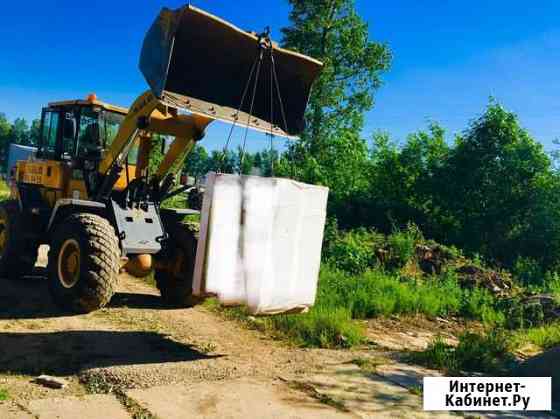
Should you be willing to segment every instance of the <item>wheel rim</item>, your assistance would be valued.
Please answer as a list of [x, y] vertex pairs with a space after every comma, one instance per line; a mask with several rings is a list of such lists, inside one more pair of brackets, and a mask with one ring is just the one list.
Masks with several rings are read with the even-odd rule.
[[8, 222], [7, 215], [5, 211], [0, 211], [0, 258], [3, 257], [7, 244], [8, 240]]
[[67, 239], [64, 243], [59, 253], [58, 262], [58, 278], [63, 287], [68, 288], [74, 287], [78, 281], [80, 276], [80, 248], [78, 242], [73, 239]]

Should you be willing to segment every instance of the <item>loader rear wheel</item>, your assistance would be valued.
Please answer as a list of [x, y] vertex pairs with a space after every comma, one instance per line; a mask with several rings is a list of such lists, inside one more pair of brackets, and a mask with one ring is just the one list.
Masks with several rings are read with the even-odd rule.
[[169, 262], [171, 269], [155, 269], [155, 281], [163, 300], [170, 305], [182, 307], [191, 307], [198, 303], [200, 300], [192, 295], [192, 285], [198, 237], [196, 233], [178, 219], [171, 217], [164, 217], [163, 220], [166, 231], [170, 235], [169, 242], [166, 246], [165, 257]]
[[81, 313], [87, 313], [103, 307], [109, 302], [114, 293], [118, 277], [120, 256], [119, 244], [112, 225], [105, 219], [97, 215], [85, 213], [77, 213], [70, 216], [56, 227], [52, 237], [48, 263], [49, 279], [49, 288], [55, 302], [66, 309]]
[[19, 210], [17, 201], [11, 200], [0, 203], [0, 276], [16, 279], [32, 273], [37, 257], [38, 246], [34, 240], [30, 240], [25, 234], [25, 228], [24, 217]]

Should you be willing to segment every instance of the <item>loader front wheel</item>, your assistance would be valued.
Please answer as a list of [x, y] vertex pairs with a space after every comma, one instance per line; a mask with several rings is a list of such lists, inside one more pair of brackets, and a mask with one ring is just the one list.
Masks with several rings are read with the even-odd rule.
[[192, 307], [200, 301], [192, 295], [192, 285], [197, 244], [197, 234], [179, 220], [172, 217], [164, 217], [163, 220], [166, 231], [169, 235], [169, 241], [166, 246], [165, 256], [167, 269], [155, 269], [155, 273], [154, 277], [162, 298], [165, 302], [173, 306], [184, 307]]
[[25, 235], [25, 224], [17, 202], [13, 200], [10, 200], [0, 203], [0, 276], [16, 279], [32, 273], [37, 257], [37, 253], [38, 245], [31, 239]]
[[56, 227], [52, 237], [48, 263], [49, 281], [49, 288], [54, 301], [64, 308], [79, 313], [87, 313], [103, 307], [109, 302], [114, 293], [118, 277], [120, 256], [119, 244], [112, 225], [104, 218], [97, 215], [85, 213], [78, 213], [69, 216]]

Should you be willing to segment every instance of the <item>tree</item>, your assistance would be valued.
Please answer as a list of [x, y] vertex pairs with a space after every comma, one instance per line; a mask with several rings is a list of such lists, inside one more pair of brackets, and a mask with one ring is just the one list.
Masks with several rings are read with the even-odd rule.
[[355, 10], [353, 0], [289, 0], [292, 8], [289, 18], [291, 25], [283, 29], [283, 46], [311, 56], [323, 62], [324, 68], [314, 85], [306, 113], [307, 127], [301, 137], [301, 141], [292, 144], [278, 166], [280, 175], [294, 177], [306, 182], [325, 185], [331, 188], [331, 205], [342, 206], [345, 200], [365, 185], [365, 167], [368, 159], [367, 144], [360, 136], [365, 112], [372, 108], [374, 101], [374, 93], [381, 83], [381, 74], [389, 67], [391, 56], [388, 46], [369, 40], [368, 27]]
[[369, 40], [368, 26], [356, 12], [353, 0], [289, 0], [292, 8], [289, 18], [292, 25], [282, 29], [284, 46], [311, 56], [323, 62], [324, 66], [320, 76], [314, 85], [307, 112], [308, 128], [301, 137], [309, 143], [311, 152], [317, 152], [342, 130], [359, 131], [363, 125], [363, 116], [374, 104], [373, 93], [381, 84], [380, 74], [389, 68], [391, 56], [388, 46]]
[[200, 145], [196, 145], [191, 152], [187, 157], [185, 164], [185, 170], [189, 175], [194, 177], [199, 178], [205, 175], [209, 170], [210, 164], [209, 157], [208, 153], [204, 147]]
[[38, 146], [40, 137], [40, 123], [41, 123], [40, 119], [34, 119], [29, 130], [29, 136], [30, 144], [34, 146]]
[[[553, 231], [559, 231], [558, 202], [557, 192], [560, 184], [558, 175], [554, 173], [552, 163], [541, 144], [535, 141], [520, 125], [516, 116], [492, 100], [482, 116], [473, 122], [465, 133], [458, 137], [441, 173], [440, 181], [432, 188], [440, 192], [435, 196], [439, 207], [443, 208], [458, 221], [457, 228], [450, 232], [450, 240], [473, 252], [480, 252], [511, 267], [518, 257], [530, 257], [549, 266], [557, 259], [560, 236]], [[551, 254], [552, 248], [557, 253]]]
[[11, 135], [12, 141], [18, 144], [26, 145], [30, 145], [30, 140], [29, 127], [27, 121], [23, 118], [16, 118], [12, 126]]

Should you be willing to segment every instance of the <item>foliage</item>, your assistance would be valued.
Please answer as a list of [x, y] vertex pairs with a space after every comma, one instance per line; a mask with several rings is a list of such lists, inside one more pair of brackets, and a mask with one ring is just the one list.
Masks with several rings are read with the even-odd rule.
[[430, 368], [449, 371], [451, 372], [458, 371], [459, 369], [453, 346], [447, 343], [441, 336], [437, 336], [428, 346], [425, 351], [414, 352], [410, 354], [409, 359], [412, 362], [424, 365]]
[[402, 230], [395, 229], [392, 234], [386, 237], [372, 229], [358, 228], [346, 231], [339, 230], [336, 222], [330, 221], [327, 227], [325, 237], [325, 244], [322, 258], [333, 267], [352, 274], [359, 274], [369, 269], [380, 267], [392, 270], [398, 270], [404, 267], [407, 263], [415, 261], [415, 253], [416, 245], [424, 241], [422, 234], [415, 225], [409, 224], [406, 229]]
[[459, 342], [456, 348], [448, 344], [439, 336], [434, 339], [425, 351], [410, 354], [410, 360], [424, 365], [428, 367], [444, 370], [450, 373], [457, 373], [471, 371], [489, 373], [501, 373], [513, 359], [512, 352], [513, 348], [508, 334], [502, 330], [496, 329], [484, 334], [467, 332], [459, 336]]
[[487, 108], [451, 146], [445, 142], [445, 130], [435, 123], [430, 123], [427, 131], [410, 135], [402, 146], [397, 146], [387, 134], [375, 133], [371, 155], [365, 164], [367, 168], [367, 186], [365, 190], [349, 194], [346, 200], [338, 206], [330, 206], [331, 215], [336, 216], [342, 228], [366, 227], [387, 233], [410, 222], [418, 225], [427, 236], [442, 243], [456, 245], [472, 255], [478, 253], [491, 262], [511, 269], [516, 265], [523, 282], [542, 284], [544, 271], [555, 269], [560, 261], [560, 176], [554, 169], [551, 160], [541, 147], [520, 125], [516, 116], [492, 100]]
[[456, 279], [452, 273], [447, 273], [440, 277], [424, 281], [412, 281], [401, 278], [397, 275], [384, 272], [378, 269], [372, 269], [360, 275], [353, 276], [329, 267], [323, 267], [320, 277], [318, 295], [318, 304], [333, 307], [343, 307], [349, 310], [353, 318], [361, 319], [398, 314], [421, 314], [433, 316], [461, 315], [465, 317], [484, 321], [490, 324], [498, 324], [504, 321], [503, 316], [497, 311], [495, 298], [484, 290], [463, 290], [457, 283]]
[[544, 286], [545, 274], [543, 269], [537, 261], [529, 257], [518, 257], [513, 265], [512, 272], [518, 281], [522, 284], [526, 286]]
[[373, 107], [375, 90], [381, 85], [381, 74], [389, 68], [391, 55], [387, 46], [371, 40], [367, 24], [356, 12], [353, 0], [290, 0], [291, 10], [289, 17], [290, 25], [282, 29], [283, 46], [307, 54], [323, 62], [324, 66], [318, 79], [314, 84], [306, 114], [307, 126], [301, 137], [301, 141], [291, 144], [283, 159], [279, 162], [278, 173], [282, 176], [290, 176], [309, 183], [325, 185], [331, 189], [329, 207], [331, 213], [351, 213], [352, 209], [345, 205], [351, 195], [361, 193], [367, 186], [368, 147], [360, 134], [363, 125], [364, 113]]
[[470, 289], [463, 289], [462, 304], [459, 314], [464, 317], [473, 319], [477, 319], [488, 325], [493, 325], [503, 326], [506, 322], [507, 316], [500, 306], [498, 301], [490, 292], [485, 289], [479, 288], [474, 288]]
[[521, 346], [529, 343], [537, 346], [542, 349], [548, 349], [560, 345], [560, 321], [548, 324], [519, 330], [514, 333], [512, 340], [516, 346]]
[[423, 240], [422, 232], [413, 224], [409, 224], [406, 230], [395, 230], [392, 234], [387, 237], [387, 243], [388, 255], [387, 264], [389, 267], [399, 269], [405, 266], [409, 261], [413, 260], [415, 255], [416, 245]]
[[332, 307], [319, 304], [306, 314], [296, 315], [284, 315], [271, 317], [266, 319], [265, 323], [268, 329], [277, 331], [282, 333], [302, 346], [320, 347], [324, 348], [335, 347], [350, 347], [365, 342], [363, 332], [357, 323], [352, 322], [350, 311], [342, 307]]
[[354, 274], [362, 273], [367, 269], [377, 265], [377, 261], [375, 249], [383, 245], [384, 237], [376, 232], [367, 230], [363, 228], [359, 228], [345, 233], [337, 232], [331, 237], [325, 250], [325, 260], [336, 268]]
[[4, 181], [0, 181], [0, 202], [5, 200], [9, 198], [10, 192], [10, 190], [8, 186]]
[[[455, 218], [457, 227], [449, 232], [450, 239], [467, 250], [480, 252], [492, 259], [511, 267], [518, 257], [531, 257], [544, 267], [553, 265], [555, 256], [549, 254], [552, 249], [559, 250], [559, 237], [554, 238], [560, 222], [553, 219], [559, 208], [549, 204], [557, 205], [558, 198], [546, 202], [551, 196], [551, 192], [558, 189], [559, 181], [553, 175], [551, 161], [540, 145], [520, 126], [516, 116], [492, 101], [484, 114], [472, 123], [468, 130], [458, 138], [444, 167], [438, 190], [440, 194], [436, 198], [449, 216]], [[551, 225], [545, 226], [545, 219]]]
[[9, 394], [7, 390], [0, 388], [0, 402], [3, 401], [5, 401], [9, 399]]
[[188, 156], [185, 162], [185, 172], [192, 176], [196, 178], [200, 178], [210, 171], [209, 158], [209, 154], [203, 146], [197, 144]]
[[290, 0], [291, 11], [289, 16], [290, 26], [283, 28], [283, 46], [303, 53], [322, 61], [324, 65], [321, 74], [314, 85], [313, 92], [307, 111], [309, 125], [303, 137], [304, 141], [309, 143], [311, 154], [316, 155], [323, 148], [328, 148], [332, 139], [345, 131], [357, 132], [363, 126], [363, 113], [373, 107], [373, 92], [381, 85], [380, 74], [388, 69], [391, 58], [389, 50], [385, 45], [370, 41], [367, 23], [356, 13], [353, 0]]

